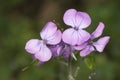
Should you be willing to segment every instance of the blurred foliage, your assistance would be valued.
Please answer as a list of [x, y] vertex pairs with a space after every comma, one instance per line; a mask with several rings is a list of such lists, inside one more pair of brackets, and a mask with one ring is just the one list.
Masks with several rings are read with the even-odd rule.
[[[95, 80], [120, 80], [120, 49], [120, 14], [119, 16], [120, 10], [120, 4], [119, 6], [120, 1], [118, 0], [0, 0], [0, 53], [0, 80], [66, 80], [67, 78], [67, 67], [63, 65], [63, 66], [58, 63], [55, 59], [53, 59], [39, 66], [32, 66], [28, 69], [24, 71], [21, 70], [32, 62], [31, 54], [30, 56], [24, 49], [25, 44], [29, 39], [36, 38], [40, 39], [39, 34], [40, 31], [46, 21], [49, 21], [54, 19], [58, 22], [60, 21], [59, 25], [63, 28], [65, 25], [62, 20], [63, 14], [65, 10], [71, 8], [75, 8], [79, 10], [84, 11], [89, 13], [92, 19], [92, 23], [90, 27], [89, 26], [88, 31], [92, 32], [96, 27], [100, 21], [104, 22], [105, 26], [104, 35], [108, 35], [111, 36], [110, 42], [109, 43], [105, 49], [104, 53], [99, 54], [97, 53], [93, 53], [97, 55], [95, 56], [96, 64], [95, 72], [96, 72]], [[76, 69], [76, 66], [80, 66], [80, 71], [79, 69], [77, 80], [88, 80], [89, 75], [90, 71], [87, 67], [84, 62], [84, 59], [80, 58], [78, 53], [77, 58], [78, 58], [77, 62], [73, 60], [73, 73]], [[87, 65], [91, 65], [93, 64], [89, 64]]]
[[85, 63], [89, 70], [90, 69], [92, 72], [94, 70], [96, 62], [95, 64], [95, 57], [93, 56], [87, 56], [84, 60]]

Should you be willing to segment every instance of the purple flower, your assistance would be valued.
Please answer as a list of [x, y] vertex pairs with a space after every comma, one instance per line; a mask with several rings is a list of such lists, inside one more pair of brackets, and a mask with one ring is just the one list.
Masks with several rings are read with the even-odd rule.
[[64, 23], [67, 25], [71, 26], [73, 28], [66, 29], [63, 33], [62, 38], [65, 43], [72, 45], [80, 45], [86, 41], [90, 38], [90, 35], [87, 31], [83, 30], [83, 29], [88, 27], [91, 23], [91, 19], [89, 15], [87, 13], [83, 12], [77, 11], [74, 9], [70, 9], [66, 11], [63, 17]]
[[36, 39], [32, 39], [27, 42], [25, 47], [26, 51], [34, 55], [35, 57], [36, 58], [43, 62], [50, 60], [50, 59], [52, 56], [52, 52], [51, 51], [47, 46], [47, 44], [51, 45], [55, 45], [59, 43], [61, 40], [61, 36], [62, 34], [60, 30], [57, 30], [57, 28], [56, 24], [52, 22], [48, 22], [44, 27], [40, 33], [40, 35], [42, 39], [43, 40]]
[[[104, 24], [101, 21], [96, 29], [91, 35], [90, 39], [84, 43], [83, 45], [75, 47], [77, 50], [81, 50], [81, 52], [80, 52], [80, 56], [82, 56], [83, 57], [91, 53], [92, 51], [95, 51], [95, 50], [99, 52], [103, 52], [103, 51], [108, 42], [109, 42], [110, 37], [108, 36], [103, 37], [97, 40], [96, 42], [93, 42], [93, 39], [100, 37], [102, 35], [103, 32], [103, 29], [104, 29]], [[82, 49], [82, 50], [81, 49]]]

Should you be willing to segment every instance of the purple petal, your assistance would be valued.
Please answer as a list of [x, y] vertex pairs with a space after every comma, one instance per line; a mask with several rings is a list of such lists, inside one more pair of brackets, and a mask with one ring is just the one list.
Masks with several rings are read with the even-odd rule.
[[50, 60], [50, 59], [52, 56], [52, 54], [50, 50], [46, 45], [42, 45], [41, 48], [38, 53], [35, 54], [35, 58], [36, 58], [41, 61], [44, 62]]
[[68, 25], [72, 27], [75, 27], [74, 21], [75, 23], [75, 14], [78, 12], [74, 9], [68, 9], [65, 13], [63, 17], [64, 22], [67, 26]]
[[50, 51], [51, 50], [53, 58], [55, 56], [57, 56], [57, 46], [49, 46]]
[[78, 45], [73, 46], [74, 49], [77, 50], [81, 50], [87, 46], [87, 43], [82, 43], [84, 44]]
[[59, 46], [57, 50], [57, 55], [62, 55], [64, 52], [66, 44], [62, 41], [59, 43]]
[[93, 46], [89, 45], [87, 46], [80, 52], [80, 56], [83, 57], [87, 56], [89, 54], [93, 51], [95, 50]]
[[100, 38], [98, 41], [93, 43], [93, 44], [96, 48], [98, 52], [103, 52], [103, 51], [105, 47], [109, 41], [110, 37], [109, 36], [105, 36], [105, 37]]
[[[72, 28], [66, 29], [63, 33], [62, 38], [65, 43], [68, 43], [68, 44], [75, 45], [77, 43], [77, 39], [74, 39], [74, 38], [77, 38], [76, 35], [74, 33], [76, 33], [76, 31]], [[73, 37], [75, 37], [73, 38]]]
[[49, 46], [50, 51], [51, 50], [53, 58], [54, 57], [59, 56], [58, 52], [57, 54], [57, 50], [58, 50], [60, 46], [59, 45], [55, 45], [53, 46]]
[[57, 55], [59, 56], [63, 53], [61, 53], [63, 49], [63, 46], [59, 46], [57, 50]]
[[41, 44], [41, 41], [37, 39], [32, 39], [30, 40], [26, 43], [25, 48], [28, 53], [34, 54], [38, 52], [40, 48]]
[[57, 30], [57, 28], [56, 24], [52, 22], [48, 22], [44, 27], [40, 33], [42, 39], [46, 39], [53, 35]]
[[71, 45], [80, 45], [86, 41], [90, 38], [90, 34], [84, 30], [77, 30], [79, 31], [72, 29], [74, 28], [68, 28], [70, 29], [66, 29], [63, 33], [62, 38], [65, 43], [67, 43]]
[[65, 24], [66, 24], [73, 27], [79, 27], [81, 30], [81, 28], [85, 28], [89, 26], [91, 23], [91, 19], [89, 15], [87, 13], [83, 12], [77, 11], [74, 9], [70, 9], [66, 11], [63, 18]]
[[78, 33], [79, 38], [79, 42], [78, 45], [81, 45], [85, 42], [89, 40], [90, 36], [90, 35], [87, 31], [83, 30], [79, 30]]
[[60, 43], [62, 35], [61, 31], [59, 30], [57, 30], [53, 35], [49, 36], [46, 40], [47, 40], [47, 44], [55, 45], [56, 44]]
[[95, 31], [91, 34], [91, 39], [97, 38], [102, 35], [104, 27], [104, 25], [101, 21]]
[[59, 44], [55, 45], [50, 45], [49, 47], [52, 53], [53, 57], [62, 55], [64, 51], [65, 44], [62, 40]]
[[[76, 17], [76, 22], [79, 22], [79, 23], [76, 23], [78, 25], [79, 29], [82, 29], [88, 27], [91, 24], [91, 19], [90, 16], [87, 13], [84, 12], [80, 12], [80, 11], [78, 12], [78, 16]], [[81, 20], [81, 21], [80, 21]], [[79, 25], [78, 24], [79, 24]]]

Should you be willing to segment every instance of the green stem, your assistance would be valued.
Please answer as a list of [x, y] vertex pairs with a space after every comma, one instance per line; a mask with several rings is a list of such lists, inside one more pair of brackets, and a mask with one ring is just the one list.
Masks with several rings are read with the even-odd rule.
[[72, 75], [72, 71], [70, 70], [72, 70], [71, 59], [71, 54], [68, 60], [68, 74], [71, 75]]
[[70, 54], [68, 61], [68, 80], [75, 80], [72, 75], [72, 58]]

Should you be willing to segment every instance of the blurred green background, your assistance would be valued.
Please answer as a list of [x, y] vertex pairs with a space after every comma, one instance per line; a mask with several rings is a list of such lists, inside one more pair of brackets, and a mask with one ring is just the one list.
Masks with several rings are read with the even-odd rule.
[[[23, 68], [28, 65], [32, 62], [32, 56], [25, 51], [24, 47], [26, 43], [29, 39], [36, 38], [40, 38], [39, 33], [41, 29], [47, 21], [51, 21], [55, 20], [57, 24], [59, 21], [59, 23], [61, 27], [65, 27], [65, 25], [63, 22], [62, 18], [65, 11], [66, 10], [70, 8], [74, 8], [81, 11], [84, 11], [90, 14], [92, 21], [91, 27], [87, 28], [91, 31], [92, 31], [96, 28], [99, 22], [101, 21], [105, 23], [105, 29], [103, 34], [111, 36], [110, 42], [109, 43], [106, 47], [103, 53], [101, 53], [102, 55], [98, 54], [96, 57], [96, 70], [97, 75], [95, 76], [95, 80], [120, 80], [120, 1], [118, 0], [0, 0], [0, 80], [67, 80], [67, 67], [65, 66], [61, 66], [56, 60], [52, 59], [44, 64], [40, 66], [32, 66], [28, 69], [24, 71], [22, 71]], [[76, 67], [75, 66], [79, 64], [80, 68], [78, 76], [76, 80], [88, 80], [89, 72], [89, 70], [83, 62], [83, 61], [78, 55], [78, 59], [79, 58], [77, 62], [73, 60], [73, 71]], [[64, 70], [64, 74], [62, 73]]]

